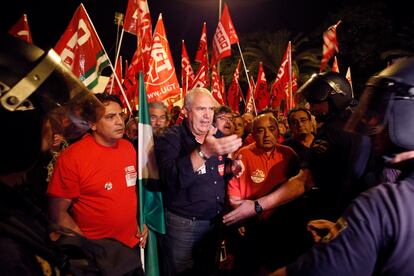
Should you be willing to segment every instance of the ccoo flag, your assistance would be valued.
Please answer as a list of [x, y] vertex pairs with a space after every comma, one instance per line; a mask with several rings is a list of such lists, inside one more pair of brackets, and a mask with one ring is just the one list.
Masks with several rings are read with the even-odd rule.
[[225, 4], [224, 9], [221, 16], [216, 29], [214, 36], [213, 35], [212, 48], [213, 47], [211, 64], [216, 64], [219, 60], [223, 58], [231, 55], [231, 45], [239, 42], [239, 39], [235, 30], [234, 25], [230, 16], [227, 4]]
[[138, 178], [139, 194], [140, 226], [147, 225], [149, 229], [149, 234], [147, 244], [145, 250], [145, 272], [147, 276], [152, 276], [159, 275], [157, 247], [157, 242], [155, 232], [165, 234], [165, 228], [164, 213], [161, 193], [159, 190], [159, 176], [155, 158], [153, 134], [149, 115], [147, 97], [146, 95], [142, 72], [139, 72], [139, 113], [138, 136]]

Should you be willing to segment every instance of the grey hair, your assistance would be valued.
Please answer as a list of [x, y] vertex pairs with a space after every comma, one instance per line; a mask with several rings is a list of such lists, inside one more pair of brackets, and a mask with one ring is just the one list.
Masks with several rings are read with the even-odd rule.
[[185, 97], [185, 103], [184, 105], [187, 110], [191, 109], [193, 103], [194, 97], [198, 94], [203, 94], [211, 98], [215, 106], [219, 105], [217, 103], [217, 102], [208, 89], [204, 88], [198, 88], [195, 88], [188, 92]]
[[163, 109], [167, 114], [168, 110], [167, 107], [163, 102], [157, 101], [153, 101], [155, 102], [151, 102], [148, 104], [148, 108], [161, 109]]

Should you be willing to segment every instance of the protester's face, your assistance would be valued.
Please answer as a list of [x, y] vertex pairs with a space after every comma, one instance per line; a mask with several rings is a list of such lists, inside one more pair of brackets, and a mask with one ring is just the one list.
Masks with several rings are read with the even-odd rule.
[[195, 94], [192, 102], [192, 106], [186, 112], [186, 117], [188, 118], [189, 126], [190, 130], [196, 135], [205, 135], [211, 127], [213, 121], [214, 115], [214, 110], [215, 104], [212, 98], [207, 95], [200, 93]]
[[234, 135], [235, 133], [238, 137], [242, 137], [244, 133], [244, 126], [243, 119], [240, 117], [235, 117], [234, 120]]
[[309, 118], [307, 113], [303, 111], [300, 110], [295, 112], [290, 115], [289, 126], [293, 136], [305, 135], [311, 133], [313, 128], [312, 123], [312, 122]]
[[277, 142], [278, 134], [278, 129], [277, 124], [275, 119], [268, 116], [262, 116], [255, 120], [253, 124], [253, 131], [252, 133], [257, 147], [263, 149], [267, 151], [272, 150], [275, 146]]
[[138, 127], [136, 123], [134, 122], [130, 122], [132, 123], [129, 123], [127, 128], [126, 129], [126, 136], [127, 134], [128, 138], [133, 139], [137, 137], [138, 133], [137, 134], [138, 130]]
[[244, 128], [246, 132], [250, 133], [252, 129], [252, 122], [254, 118], [254, 116], [250, 113], [246, 113], [242, 116], [244, 123]]
[[231, 113], [219, 113], [221, 114], [217, 114], [216, 119], [216, 124], [215, 124], [217, 128], [218, 129], [226, 136], [232, 135], [234, 131], [233, 116]]
[[161, 129], [167, 126], [167, 115], [165, 110], [160, 108], [149, 108], [149, 110], [150, 122], [154, 132], [159, 131], [159, 129]]
[[94, 136], [98, 143], [109, 146], [113, 145], [117, 141], [123, 137], [125, 127], [124, 126], [125, 114], [122, 110], [121, 106], [118, 103], [111, 101], [104, 103], [105, 109], [105, 113], [101, 119], [91, 125], [91, 128], [93, 131]]

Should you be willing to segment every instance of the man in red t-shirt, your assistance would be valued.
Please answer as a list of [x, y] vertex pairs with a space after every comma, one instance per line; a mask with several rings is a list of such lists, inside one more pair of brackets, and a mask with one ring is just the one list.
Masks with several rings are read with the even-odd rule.
[[87, 134], [79, 141], [73, 144], [62, 153], [58, 160], [47, 192], [50, 198], [49, 213], [52, 220], [56, 223], [69, 228], [91, 239], [113, 238], [133, 248], [139, 244], [144, 248], [148, 232], [145, 226], [141, 234], [137, 222], [136, 167], [136, 153], [132, 144], [122, 138], [124, 133], [124, 114], [118, 97], [103, 93], [95, 95], [105, 105], [105, 113], [101, 119], [91, 125], [92, 134]]

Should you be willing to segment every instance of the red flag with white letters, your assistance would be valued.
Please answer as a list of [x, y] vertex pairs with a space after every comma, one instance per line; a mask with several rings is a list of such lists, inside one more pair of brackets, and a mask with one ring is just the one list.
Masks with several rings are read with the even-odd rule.
[[212, 79], [211, 92], [213, 96], [220, 105], [224, 105], [224, 100], [222, 96], [220, 84], [220, 80], [217, 69], [215, 65], [213, 65], [212, 70]]
[[207, 43], [207, 39], [206, 22], [204, 22], [203, 25], [202, 31], [198, 48], [196, 53], [195, 60], [196, 62], [205, 63], [205, 60], [206, 58], [208, 63], [208, 54]]
[[320, 66], [320, 72], [322, 72], [325, 68], [328, 62], [335, 53], [339, 52], [337, 36], [336, 32], [337, 26], [342, 22], [340, 21], [339, 20], [336, 24], [331, 26], [324, 32], [323, 37], [324, 44], [323, 45], [323, 49], [322, 58]]
[[22, 16], [16, 24], [10, 29], [8, 33], [16, 37], [18, 37], [27, 42], [31, 44], [33, 44], [31, 33], [29, 27], [27, 16], [28, 15], [24, 14]]
[[260, 62], [259, 65], [258, 73], [254, 96], [255, 94], [255, 103], [257, 111], [258, 112], [259, 112], [264, 109], [269, 105], [270, 99], [270, 93], [269, 93], [267, 88], [268, 88], [266, 77], [263, 68], [262, 62]]
[[215, 33], [213, 37], [212, 48], [213, 47], [211, 64], [216, 64], [219, 60], [223, 58], [231, 55], [231, 45], [239, 42], [239, 39], [235, 30], [234, 25], [230, 16], [227, 4], [225, 4], [221, 17], [216, 29]]
[[138, 28], [137, 30], [138, 22], [138, 2], [141, 0], [129, 0], [125, 14], [123, 26], [123, 29], [127, 32], [135, 35], [138, 36]]
[[151, 58], [149, 64], [149, 69], [146, 75], [146, 79], [145, 79], [148, 102], [159, 101], [167, 101], [167, 106], [171, 105], [175, 102], [180, 100], [181, 96], [181, 90], [178, 81], [166, 33], [162, 17], [160, 13], [155, 29], [152, 42]]
[[193, 81], [189, 87], [189, 90], [199, 87], [200, 88], [204, 88], [208, 86], [208, 81], [209, 73], [208, 75], [209, 70], [208, 61], [207, 59], [204, 59], [203, 63], [200, 64], [198, 70], [197, 74], [195, 76]]
[[98, 78], [104, 68], [109, 65], [109, 59], [104, 50], [103, 47], [83, 4], [80, 5], [75, 12], [67, 28], [54, 48], [55, 50], [60, 56], [62, 60], [81, 81], [90, 89], [94, 88], [98, 83]]
[[184, 40], [182, 40], [182, 48], [181, 69], [181, 84], [183, 92], [183, 97], [185, 97], [188, 86], [193, 83], [195, 77], [187, 51]]
[[294, 105], [290, 102], [292, 102], [292, 96], [290, 93], [292, 86], [291, 59], [291, 43], [289, 42], [280, 67], [275, 81], [272, 88], [271, 95], [272, 99], [270, 104], [272, 108], [278, 109], [286, 113], [290, 107]]
[[255, 107], [254, 99], [255, 95], [254, 96], [255, 86], [253, 77], [250, 77], [250, 83], [247, 94], [246, 93], [247, 101], [246, 99], [245, 113], [249, 113], [256, 114]]
[[240, 94], [240, 89], [238, 81], [239, 81], [240, 67], [240, 59], [239, 61], [233, 76], [232, 82], [229, 87], [227, 95], [228, 102], [228, 106], [235, 112], [239, 112]]

